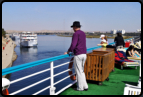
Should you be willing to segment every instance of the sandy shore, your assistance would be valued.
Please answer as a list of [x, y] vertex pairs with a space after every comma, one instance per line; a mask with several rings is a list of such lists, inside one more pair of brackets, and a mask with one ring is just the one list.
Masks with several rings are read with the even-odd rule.
[[[13, 42], [11, 38], [7, 37], [7, 39], [2, 38], [2, 69], [6, 68], [11, 67], [13, 62], [17, 59], [17, 56], [14, 50], [14, 49], [16, 46], [15, 42], [14, 41]], [[10, 74], [2, 76], [3, 77], [5, 77], [9, 79], [10, 75]], [[6, 42], [9, 41], [8, 43]], [[4, 50], [3, 48], [4, 46]]]

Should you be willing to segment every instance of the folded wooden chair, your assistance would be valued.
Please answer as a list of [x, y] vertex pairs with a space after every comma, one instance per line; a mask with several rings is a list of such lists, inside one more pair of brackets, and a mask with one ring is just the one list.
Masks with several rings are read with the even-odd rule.
[[131, 60], [128, 59], [125, 53], [126, 52], [120, 51], [115, 51], [115, 63], [119, 65], [121, 65], [121, 69], [123, 69], [123, 67], [134, 66], [135, 66], [135, 70], [137, 67], [138, 65], [139, 67], [139, 63], [135, 61]]
[[141, 93], [141, 87], [129, 85], [130, 84], [126, 84], [126, 85], [124, 89], [124, 95], [140, 95]]

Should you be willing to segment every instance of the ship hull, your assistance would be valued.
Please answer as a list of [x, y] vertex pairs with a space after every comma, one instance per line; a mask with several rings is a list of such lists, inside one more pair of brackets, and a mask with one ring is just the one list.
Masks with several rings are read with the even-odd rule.
[[22, 41], [20, 44], [21, 47], [33, 47], [37, 46], [37, 42], [35, 41]]

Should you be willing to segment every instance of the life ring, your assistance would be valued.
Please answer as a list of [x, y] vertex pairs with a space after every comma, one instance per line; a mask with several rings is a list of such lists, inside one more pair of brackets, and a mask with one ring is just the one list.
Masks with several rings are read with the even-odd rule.
[[9, 95], [8, 89], [6, 89], [2, 91], [2, 94], [5, 95]]
[[[74, 81], [75, 79], [76, 81], [76, 75], [72, 75], [73, 74], [72, 71], [73, 70], [67, 72], [70, 73], [68, 74], [73, 76], [70, 76], [70, 79]], [[70, 62], [69, 65], [68, 69], [71, 69], [73, 65], [73, 62]], [[69, 61], [73, 61], [74, 57], [73, 58]]]

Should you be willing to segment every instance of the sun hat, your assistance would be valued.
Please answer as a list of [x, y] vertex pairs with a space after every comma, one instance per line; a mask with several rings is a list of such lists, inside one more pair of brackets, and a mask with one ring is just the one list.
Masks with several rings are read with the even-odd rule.
[[100, 37], [101, 38], [106, 36], [104, 35], [103, 33]]
[[78, 21], [74, 21], [72, 26], [70, 27], [81, 27], [80, 22]]

